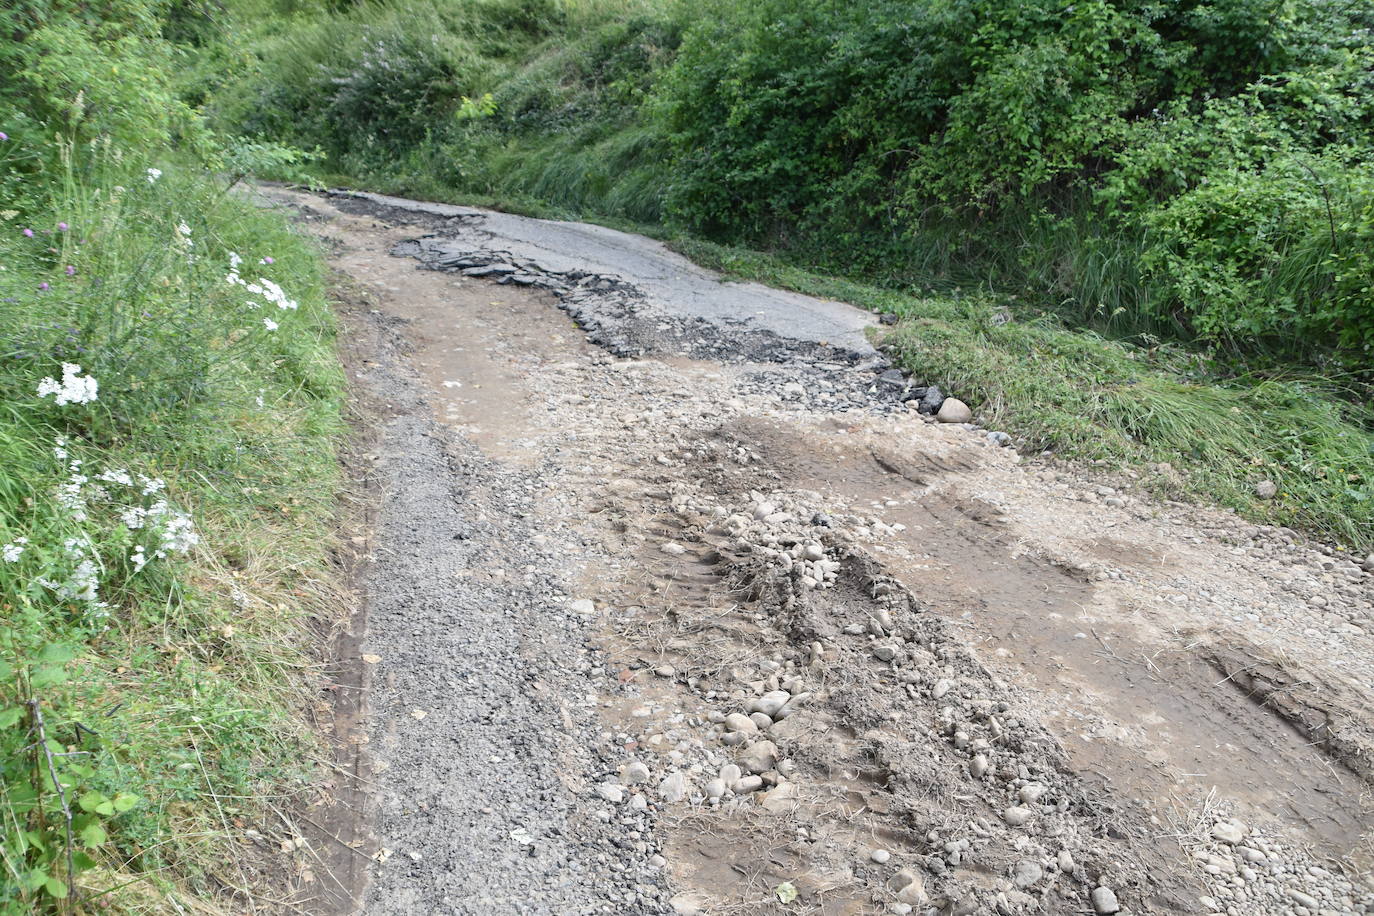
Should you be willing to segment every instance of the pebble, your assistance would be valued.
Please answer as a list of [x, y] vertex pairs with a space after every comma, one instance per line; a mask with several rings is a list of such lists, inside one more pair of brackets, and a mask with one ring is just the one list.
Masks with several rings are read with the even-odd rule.
[[1021, 860], [1015, 866], [1013, 872], [1013, 881], [1018, 888], [1027, 888], [1038, 882], [1043, 877], [1043, 870], [1039, 864], [1031, 860]]
[[1012, 806], [1005, 810], [1003, 816], [1005, 821], [1011, 826], [1016, 827], [1024, 825], [1031, 819], [1033, 812], [1028, 808], [1020, 806]]
[[762, 788], [763, 782], [762, 777], [758, 775], [748, 775], [742, 777], [736, 781], [733, 787], [736, 794], [746, 794], [754, 792]]
[[748, 748], [740, 760], [741, 767], [751, 773], [756, 774], [761, 774], [771, 769], [777, 760], [777, 749], [772, 741], [759, 741]]
[[986, 756], [982, 754], [977, 754], [971, 761], [969, 765], [969, 770], [972, 777], [976, 779], [980, 779], [985, 775], [989, 768], [989, 762]]
[[941, 405], [935, 419], [942, 423], [968, 423], [972, 418], [972, 411], [964, 402], [956, 398], [946, 398]]
[[705, 788], [705, 793], [708, 799], [721, 799], [724, 795], [727, 787], [724, 779], [716, 778], [707, 782]]
[[1095, 913], [1106, 916], [1120, 912], [1121, 908], [1114, 891], [1110, 888], [1105, 886], [1101, 886], [1094, 889], [1091, 893], [1091, 900]]
[[635, 761], [625, 766], [622, 776], [623, 781], [628, 785], [632, 785], [644, 782], [648, 780], [650, 776], [650, 771], [646, 764], [640, 761]]
[[891, 856], [890, 852], [884, 849], [875, 849], [870, 854], [870, 859], [877, 864], [885, 864], [890, 860]]
[[792, 697], [787, 691], [783, 690], [768, 691], [761, 697], [750, 702], [746, 708], [751, 713], [761, 713], [771, 718], [775, 716]]
[[688, 784], [685, 774], [680, 771], [674, 771], [665, 778], [659, 785], [659, 793], [668, 803], [677, 803], [683, 801], [688, 795]]
[[924, 904], [928, 898], [921, 878], [912, 868], [903, 868], [889, 879], [888, 886], [895, 894], [898, 902], [916, 905]]
[[954, 685], [953, 681], [946, 679], [940, 679], [934, 686], [932, 690], [932, 695], [933, 699], [939, 700], [949, 693]]
[[597, 786], [597, 792], [599, 796], [605, 800], [614, 804], [618, 804], [624, 800], [624, 791], [622, 787], [609, 783], [605, 783]]
[[1230, 822], [1218, 822], [1211, 830], [1211, 836], [1215, 839], [1233, 846], [1238, 845], [1244, 840], [1246, 831], [1240, 825]]
[[1075, 864], [1072, 854], [1067, 850], [1061, 850], [1058, 854], [1056, 860], [1056, 865], [1059, 871], [1065, 874], [1072, 874]]
[[594, 603], [588, 599], [576, 599], [569, 603], [569, 609], [573, 612], [585, 616], [591, 615], [595, 613]]
[[758, 731], [758, 727], [756, 723], [747, 716], [741, 713], [731, 713], [725, 717], [725, 725], [728, 730], [734, 732], [754, 733]]

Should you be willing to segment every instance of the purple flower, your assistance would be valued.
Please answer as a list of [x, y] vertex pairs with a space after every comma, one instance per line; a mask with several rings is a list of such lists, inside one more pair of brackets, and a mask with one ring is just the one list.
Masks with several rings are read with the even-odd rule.
[[0, 142], [9, 140], [9, 136], [1, 130], [0, 133]]
[[274, 259], [270, 256], [265, 256], [261, 261], [262, 264], [270, 265], [274, 263]]
[[26, 228], [21, 233], [26, 237], [31, 238], [35, 235], [31, 228]]
[[46, 291], [50, 288], [50, 284], [46, 282], [43, 282], [39, 284], [38, 290], [42, 291]]
[[59, 222], [57, 227], [59, 231], [64, 232], [68, 231], [69, 226], [66, 222]]
[[67, 276], [73, 276], [76, 272], [76, 268], [72, 265], [66, 265], [65, 271]]

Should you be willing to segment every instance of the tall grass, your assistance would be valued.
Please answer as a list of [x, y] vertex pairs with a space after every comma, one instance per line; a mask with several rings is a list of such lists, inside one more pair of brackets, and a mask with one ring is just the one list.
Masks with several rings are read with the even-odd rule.
[[[11, 547], [0, 567], [0, 913], [73, 912], [93, 905], [117, 910], [176, 909], [250, 884], [237, 861], [244, 829], [263, 825], [260, 795], [301, 783], [314, 741], [299, 722], [314, 658], [304, 619], [326, 612], [326, 544], [338, 475], [332, 447], [340, 431], [341, 382], [319, 255], [283, 223], [193, 167], [99, 146], [67, 153], [46, 205], [0, 223], [0, 542]], [[41, 380], [65, 374], [99, 383], [68, 404], [40, 394]], [[233, 283], [231, 251], [242, 260]]]
[[[812, 295], [836, 299], [899, 317], [886, 342], [898, 364], [922, 380], [937, 383], [971, 403], [984, 423], [1011, 431], [1026, 451], [1051, 449], [1067, 457], [1101, 460], [1146, 471], [1146, 483], [1169, 497], [1220, 502], [1260, 522], [1298, 527], [1353, 550], [1374, 549], [1374, 416], [1326, 377], [1294, 371], [1280, 378], [1226, 377], [1201, 355], [1175, 345], [1140, 346], [1069, 328], [1053, 315], [1015, 317], [1006, 300], [976, 293], [934, 296], [908, 293], [808, 271], [780, 259], [694, 240], [677, 240], [673, 245], [700, 263], [734, 274]], [[1278, 485], [1273, 500], [1258, 499], [1254, 487], [1265, 480]]]

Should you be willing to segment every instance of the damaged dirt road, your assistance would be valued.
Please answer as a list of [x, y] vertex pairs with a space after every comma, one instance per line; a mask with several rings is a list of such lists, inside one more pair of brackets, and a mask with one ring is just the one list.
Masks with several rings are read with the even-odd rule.
[[1145, 496], [1132, 484], [1003, 447], [986, 430], [925, 417], [864, 337], [868, 316], [837, 304], [717, 280], [651, 242], [602, 229], [360, 195], [321, 196], [264, 190], [325, 242], [346, 282], [349, 376], [375, 433], [362, 462], [375, 507], [361, 583], [365, 601], [341, 662], [364, 688], [358, 710], [340, 710], [341, 767], [316, 820], [330, 831], [312, 845], [328, 863], [298, 890], [301, 907], [315, 912], [580, 914], [1373, 913], [1370, 782], [1374, 780], [1374, 647], [1370, 573], [1285, 531]]

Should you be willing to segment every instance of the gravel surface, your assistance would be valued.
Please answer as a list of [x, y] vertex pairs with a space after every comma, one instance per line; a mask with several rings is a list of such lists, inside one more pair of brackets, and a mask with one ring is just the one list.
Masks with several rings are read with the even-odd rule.
[[1356, 560], [1224, 512], [1153, 499], [1136, 473], [1112, 474], [1017, 453], [1015, 433], [978, 427], [977, 405], [903, 375], [837, 332], [789, 334], [782, 301], [748, 298], [729, 307], [765, 317], [736, 327], [693, 307], [653, 244], [604, 230], [386, 200], [272, 193], [307, 216], [356, 290], [352, 340], [375, 336], [353, 371], [382, 433], [375, 464], [382, 491], [369, 571], [367, 748], [374, 763], [374, 862], [365, 913], [1112, 913], [1339, 914], [1372, 912], [1369, 789], [1374, 776], [1374, 577]]

